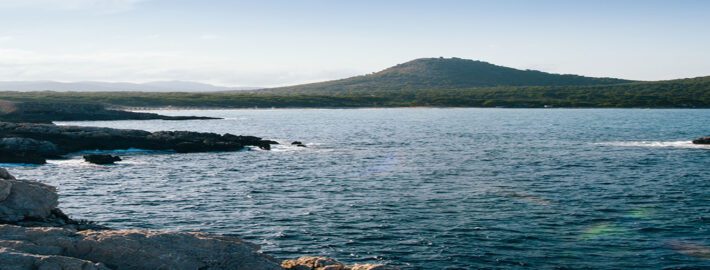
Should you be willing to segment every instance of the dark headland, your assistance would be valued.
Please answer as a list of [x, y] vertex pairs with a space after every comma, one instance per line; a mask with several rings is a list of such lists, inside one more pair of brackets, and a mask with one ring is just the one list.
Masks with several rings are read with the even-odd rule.
[[33, 101], [16, 102], [10, 101], [0, 100], [0, 121], [9, 122], [19, 122], [50, 123], [54, 121], [90, 121], [113, 120], [201, 120], [218, 119], [218, 118], [192, 116], [168, 116], [152, 113], [134, 112], [116, 109], [108, 109], [105, 105], [97, 103], [57, 102]]

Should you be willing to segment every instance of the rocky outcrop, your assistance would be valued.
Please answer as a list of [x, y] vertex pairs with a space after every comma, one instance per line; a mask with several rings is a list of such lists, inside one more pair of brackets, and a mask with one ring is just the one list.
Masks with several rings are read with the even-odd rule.
[[37, 220], [42, 219], [51, 215], [53, 210], [58, 207], [58, 196], [54, 187], [33, 181], [21, 180], [11, 178], [7, 179], [0, 179], [0, 223], [11, 223], [26, 220]]
[[71, 269], [82, 270], [111, 270], [102, 264], [70, 257], [51, 255], [40, 255], [23, 252], [8, 248], [0, 247], [0, 262], [2, 262], [2, 269], [14, 269], [18, 270], [29, 269], [52, 269], [67, 270]]
[[26, 180], [20, 180], [16, 179], [4, 169], [0, 167], [0, 224], [10, 224], [31, 227], [38, 227], [47, 226], [68, 228], [78, 230], [84, 230], [89, 229], [98, 230], [107, 229], [107, 227], [101, 226], [88, 221], [78, 220], [74, 220], [65, 215], [58, 207], [58, 196], [54, 187], [39, 182]]
[[293, 270], [395, 270], [399, 268], [377, 264], [357, 264], [348, 266], [331, 258], [323, 257], [315, 257], [307, 256], [291, 260], [286, 260], [281, 263], [281, 265], [284, 269]]
[[118, 161], [122, 161], [122, 159], [118, 156], [99, 154], [94, 154], [90, 155], [84, 155], [83, 158], [85, 161], [91, 163], [101, 165], [113, 164]]
[[151, 132], [139, 130], [117, 129], [92, 127], [60, 126], [49, 124], [17, 123], [0, 122], [0, 138], [12, 143], [0, 144], [0, 153], [8, 153], [0, 157], [7, 160], [0, 162], [43, 163], [49, 158], [55, 158], [59, 155], [85, 150], [109, 150], [135, 148], [151, 150], [172, 150], [182, 153], [220, 151], [235, 151], [243, 149], [247, 146], [255, 146], [265, 149], [270, 149], [270, 144], [277, 144], [277, 142], [263, 139], [252, 136], [240, 136], [229, 134], [206, 133], [183, 131], [169, 131]]
[[692, 143], [695, 144], [699, 144], [710, 145], [710, 136], [705, 136], [707, 137], [703, 137], [693, 140]]
[[154, 119], [169, 120], [193, 120], [218, 119], [220, 118], [188, 116], [166, 116], [153, 113], [146, 113], [107, 109], [104, 105], [89, 103], [61, 102], [22, 102], [0, 101], [0, 121], [15, 122], [50, 123], [54, 121], [77, 121], [100, 120], [150, 120]]
[[[211, 269], [281, 270], [277, 260], [267, 255], [258, 252], [258, 246], [243, 241], [239, 238], [206, 234], [139, 230], [130, 230], [78, 231], [61, 228], [29, 228], [11, 225], [0, 225], [0, 246], [17, 254], [25, 254], [25, 256], [45, 256], [57, 258], [74, 258], [74, 260], [56, 260], [77, 264], [81, 263], [100, 269], [143, 269], [147, 270], [158, 269], [174, 269], [178, 270]], [[59, 268], [61, 269], [84, 269], [78, 268]], [[23, 269], [37, 269], [35, 268], [19, 268]]]
[[299, 141], [295, 141], [290, 144], [293, 145], [294, 145], [298, 147], [305, 147], [307, 146], [303, 144], [303, 143]]
[[57, 146], [51, 142], [43, 141], [28, 138], [10, 137], [5, 138], [0, 138], [0, 162], [7, 163], [21, 163], [42, 164], [46, 163], [46, 158], [54, 158], [59, 157], [60, 152]]

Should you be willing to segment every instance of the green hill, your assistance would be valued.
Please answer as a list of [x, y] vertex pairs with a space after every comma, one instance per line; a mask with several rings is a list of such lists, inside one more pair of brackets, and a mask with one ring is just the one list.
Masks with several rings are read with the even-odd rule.
[[541, 107], [628, 108], [634, 107], [651, 108], [710, 108], [710, 76], [697, 78], [650, 82], [635, 82], [617, 79], [551, 74], [538, 71], [520, 70], [497, 66], [483, 62], [453, 58], [449, 59], [419, 59], [368, 75], [334, 81], [254, 91], [217, 92], [207, 93], [99, 92], [0, 92], [0, 100], [23, 101], [100, 103], [111, 106], [128, 107], [164, 107], [168, 106], [206, 108], [278, 108], [369, 107], [447, 106], [456, 107], [522, 107], [537, 108]]
[[338, 80], [262, 90], [266, 92], [275, 93], [328, 94], [343, 93], [364, 93], [376, 91], [426, 90], [437, 89], [458, 89], [478, 87], [513, 86], [571, 86], [594, 85], [606, 85], [632, 82], [627, 80], [608, 78], [596, 78], [573, 75], [563, 75], [531, 70], [521, 70], [496, 65], [485, 62], [455, 58], [421, 58], [367, 75]]

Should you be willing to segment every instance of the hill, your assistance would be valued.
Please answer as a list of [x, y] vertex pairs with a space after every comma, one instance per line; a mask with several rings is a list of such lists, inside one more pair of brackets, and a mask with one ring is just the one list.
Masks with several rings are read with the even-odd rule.
[[298, 107], [313, 108], [336, 107], [398, 107], [421, 106], [462, 107], [501, 107], [534, 108], [549, 106], [557, 107], [610, 108], [629, 108], [633, 107], [652, 108], [710, 108], [710, 77], [651, 82], [640, 82], [608, 85], [566, 86], [507, 86], [446, 89], [396, 90], [363, 92], [344, 92], [324, 94], [272, 93], [263, 91], [196, 93], [101, 92], [0, 92], [0, 99], [16, 101], [69, 102], [98, 103], [115, 106], [148, 108], [153, 107], [229, 108], [294, 108]]
[[345, 79], [316, 83], [268, 89], [260, 90], [271, 93], [328, 94], [357, 93], [369, 93], [383, 91], [449, 89], [459, 89], [479, 87], [514, 86], [566, 86], [607, 85], [633, 82], [628, 80], [609, 78], [597, 78], [574, 75], [555, 74], [532, 70], [521, 70], [496, 65], [485, 62], [456, 58], [422, 58], [397, 65], [375, 73]]
[[112, 107], [149, 108], [154, 107], [227, 108], [298, 108], [351, 107], [398, 107], [421, 106], [456, 107], [501, 107], [534, 108], [544, 107], [625, 108], [637, 107], [648, 108], [710, 108], [710, 76], [696, 78], [649, 82], [636, 82], [618, 79], [552, 74], [538, 71], [520, 70], [498, 66], [483, 62], [460, 59], [435, 59], [430, 58], [416, 60], [368, 75], [326, 82], [262, 90], [200, 93], [170, 92], [56, 92], [52, 91], [30, 92], [0, 92], [0, 99], [17, 102], [82, 103], [98, 103]]

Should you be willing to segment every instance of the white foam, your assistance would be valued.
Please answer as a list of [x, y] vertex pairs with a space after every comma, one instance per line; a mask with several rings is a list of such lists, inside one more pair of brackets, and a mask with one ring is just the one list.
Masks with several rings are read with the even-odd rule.
[[614, 142], [608, 142], [598, 143], [596, 144], [608, 146], [631, 147], [642, 147], [665, 148], [676, 148], [699, 149], [710, 149], [710, 145], [693, 144], [692, 141], [618, 141]]

